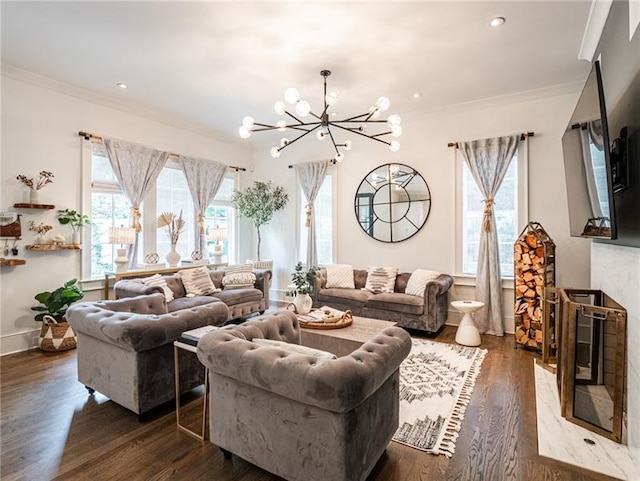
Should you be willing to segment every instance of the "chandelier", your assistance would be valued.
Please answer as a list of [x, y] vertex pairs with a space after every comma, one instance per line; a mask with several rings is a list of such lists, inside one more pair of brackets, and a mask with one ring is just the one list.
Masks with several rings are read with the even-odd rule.
[[[338, 101], [338, 96], [336, 92], [327, 90], [327, 79], [332, 73], [328, 70], [322, 70], [320, 74], [324, 80], [323, 110], [319, 115], [311, 111], [311, 106], [306, 100], [302, 100], [297, 89], [292, 87], [287, 89], [284, 94], [284, 101], [277, 101], [274, 106], [274, 110], [278, 115], [291, 117], [289, 121], [284, 119], [277, 121], [275, 125], [256, 122], [253, 118], [248, 116], [243, 119], [239, 131], [240, 137], [244, 139], [249, 138], [253, 132], [276, 130], [284, 132], [290, 129], [297, 136], [291, 140], [285, 137], [280, 140], [280, 145], [271, 148], [270, 153], [272, 157], [279, 158], [282, 150], [304, 137], [314, 132], [318, 140], [330, 139], [335, 151], [333, 162], [341, 162], [344, 158], [344, 153], [339, 150], [351, 151], [352, 145], [351, 139], [338, 144], [334, 135], [339, 129], [345, 131], [368, 138], [387, 145], [391, 151], [395, 152], [399, 150], [400, 145], [397, 140], [386, 141], [382, 136], [400, 137], [402, 132], [400, 115], [392, 114], [385, 120], [381, 120], [380, 116], [389, 109], [390, 101], [387, 97], [379, 97], [367, 112], [340, 120], [330, 118], [335, 114], [329, 113], [329, 108], [334, 106]], [[368, 132], [369, 126], [373, 124], [386, 124], [380, 132]], [[294, 106], [294, 114], [288, 110], [285, 102]]]

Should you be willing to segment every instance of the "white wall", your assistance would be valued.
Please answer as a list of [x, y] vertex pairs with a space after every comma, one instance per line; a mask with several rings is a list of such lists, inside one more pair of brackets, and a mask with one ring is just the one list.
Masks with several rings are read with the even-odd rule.
[[[557, 244], [557, 283], [564, 286], [587, 287], [589, 282], [589, 241], [570, 237], [564, 173], [560, 140], [577, 100], [578, 93], [559, 88], [546, 91], [450, 108], [426, 114], [403, 116], [403, 133], [400, 151], [394, 154], [381, 144], [365, 139], [353, 138], [354, 148], [337, 167], [337, 261], [361, 268], [377, 264], [398, 266], [404, 272], [420, 267], [455, 274], [455, 169], [454, 150], [446, 146], [448, 142], [497, 136], [535, 130], [535, 137], [529, 139], [529, 219], [539, 221]], [[362, 178], [375, 167], [388, 162], [404, 163], [417, 169], [428, 183], [432, 196], [432, 208], [428, 221], [417, 235], [401, 243], [387, 244], [373, 240], [362, 231], [355, 219], [353, 204], [354, 195]], [[282, 185], [295, 197], [296, 186], [295, 173], [286, 167], [294, 162], [316, 160], [329, 156], [329, 145], [307, 138], [287, 148], [279, 159], [269, 157], [269, 146], [277, 144], [276, 137], [255, 148], [255, 178], [271, 179]], [[272, 223], [264, 228], [264, 254], [275, 259], [274, 298], [289, 284], [289, 275], [296, 260], [297, 242], [295, 229], [298, 205], [291, 203], [283, 214], [278, 214]], [[474, 279], [456, 276], [456, 283], [450, 299], [474, 298]], [[513, 294], [511, 282], [507, 282], [504, 296], [507, 330], [513, 332]], [[457, 323], [460, 315], [450, 310], [450, 322]], [[348, 99], [343, 99], [341, 109], [348, 109]]]
[[[2, 72], [2, 158], [0, 175], [1, 199], [0, 210], [13, 210], [13, 203], [23, 201], [26, 190], [15, 178], [20, 173], [34, 178], [42, 169], [54, 172], [55, 180], [41, 191], [41, 202], [55, 204], [57, 208], [79, 208], [81, 200], [81, 140], [76, 132], [83, 130], [102, 135], [128, 140], [177, 153], [208, 158], [232, 165], [249, 167], [252, 150], [250, 144], [227, 140], [214, 134], [197, 133], [79, 98], [76, 90], [68, 88], [74, 95], [63, 94], [67, 87], [24, 74], [29, 83], [15, 78], [21, 75], [13, 70], [10, 78]], [[19, 242], [21, 256], [27, 260], [27, 265], [0, 269], [0, 353], [4, 354], [32, 347], [34, 335], [39, 328], [29, 308], [38, 303], [32, 298], [37, 292], [56, 289], [65, 281], [80, 276], [80, 251], [25, 252], [23, 246], [32, 242], [32, 233], [25, 230], [29, 220], [44, 221], [54, 226], [55, 231], [67, 233], [55, 218], [55, 211], [22, 210], [23, 240]], [[101, 298], [101, 291], [87, 293], [87, 299]], [[244, 184], [252, 175], [248, 171], [240, 176]], [[250, 255], [243, 250], [241, 256]], [[45, 88], [36, 83], [47, 84]]]

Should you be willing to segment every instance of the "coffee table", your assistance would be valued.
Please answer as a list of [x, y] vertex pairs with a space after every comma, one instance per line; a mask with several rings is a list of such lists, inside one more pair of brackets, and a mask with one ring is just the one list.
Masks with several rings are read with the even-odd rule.
[[302, 345], [331, 352], [339, 357], [347, 355], [351, 353], [380, 332], [388, 327], [396, 326], [396, 322], [354, 316], [352, 324], [347, 327], [336, 329], [315, 329], [300, 327]]

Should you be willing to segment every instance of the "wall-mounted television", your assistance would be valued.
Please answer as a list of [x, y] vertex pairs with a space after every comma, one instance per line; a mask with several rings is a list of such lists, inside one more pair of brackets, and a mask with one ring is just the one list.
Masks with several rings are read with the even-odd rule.
[[595, 61], [562, 139], [562, 143], [569, 211], [570, 231], [571, 236], [607, 239], [617, 239], [616, 212], [614, 201], [614, 191], [625, 188], [623, 170], [620, 165], [612, 163], [607, 116], [599, 61]]

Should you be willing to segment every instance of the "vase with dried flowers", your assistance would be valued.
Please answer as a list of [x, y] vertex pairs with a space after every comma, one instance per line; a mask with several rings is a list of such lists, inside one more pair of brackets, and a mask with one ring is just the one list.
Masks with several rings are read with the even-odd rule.
[[29, 199], [30, 203], [37, 204], [39, 201], [39, 191], [46, 185], [53, 182], [52, 178], [55, 178], [52, 172], [42, 170], [39, 174], [38, 179], [29, 178], [22, 174], [20, 174], [16, 177], [19, 181], [30, 189], [30, 197]]
[[33, 221], [30, 221], [28, 230], [36, 233], [36, 238], [35, 236], [34, 244], [45, 244], [46, 242], [45, 237], [48, 232], [54, 228], [50, 225], [42, 223], [37, 224]]
[[176, 245], [179, 239], [179, 235], [183, 230], [185, 226], [185, 222], [182, 218], [182, 210], [178, 216], [170, 212], [166, 212], [159, 215], [157, 219], [157, 228], [162, 228], [166, 227], [166, 232], [170, 241], [171, 249], [166, 258], [167, 263], [171, 267], [177, 266], [181, 258], [180, 254], [176, 250]]

